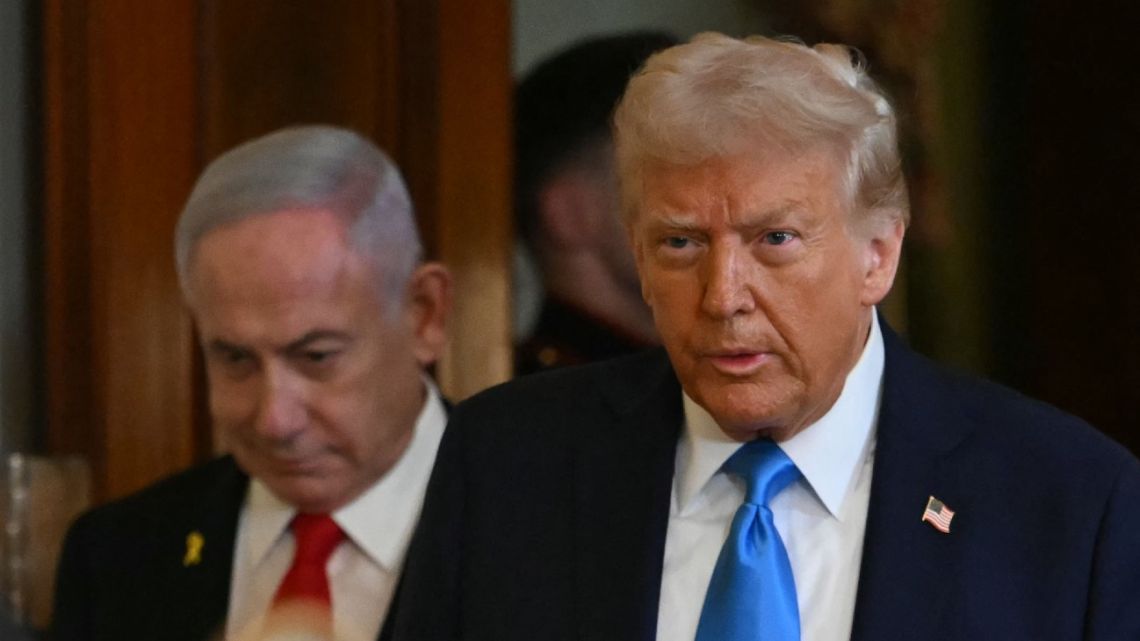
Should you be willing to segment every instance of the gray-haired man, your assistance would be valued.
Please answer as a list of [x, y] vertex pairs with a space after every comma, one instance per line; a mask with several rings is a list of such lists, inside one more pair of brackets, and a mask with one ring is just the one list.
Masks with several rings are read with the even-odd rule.
[[282, 130], [238, 147], [215, 160], [200, 177], [179, 220], [176, 236], [177, 265], [184, 297], [199, 331], [208, 375], [210, 413], [229, 454], [81, 517], [69, 534], [58, 578], [55, 635], [60, 641], [95, 639], [203, 639], [224, 632], [227, 638], [269, 635], [279, 607], [301, 606], [298, 623], [339, 639], [362, 641], [378, 638], [394, 592], [445, 421], [444, 405], [424, 370], [442, 354], [451, 278], [441, 264], [423, 263], [410, 200], [397, 169], [378, 148], [353, 132], [319, 126]]

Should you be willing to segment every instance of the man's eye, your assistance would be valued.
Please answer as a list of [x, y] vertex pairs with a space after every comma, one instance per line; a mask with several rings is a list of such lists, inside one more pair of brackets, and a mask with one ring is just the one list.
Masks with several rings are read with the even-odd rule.
[[765, 234], [763, 238], [766, 243], [773, 245], [782, 245], [789, 242], [795, 238], [795, 234], [787, 231], [774, 231]]
[[220, 353], [222, 361], [228, 364], [240, 364], [249, 360], [249, 355], [245, 352], [238, 350], [225, 350]]
[[335, 356], [336, 352], [332, 351], [319, 351], [312, 350], [304, 352], [304, 358], [309, 362], [318, 364], [327, 362]]
[[256, 356], [250, 352], [242, 349], [217, 346], [210, 350], [207, 357], [211, 367], [215, 367], [229, 377], [244, 377], [255, 370], [257, 362]]
[[689, 245], [689, 239], [681, 236], [670, 236], [665, 239], [665, 244], [669, 247], [675, 249], [682, 249]]

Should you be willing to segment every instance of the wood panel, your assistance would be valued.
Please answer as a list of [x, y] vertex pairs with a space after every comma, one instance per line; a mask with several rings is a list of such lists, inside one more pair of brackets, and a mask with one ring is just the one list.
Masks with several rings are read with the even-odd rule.
[[1140, 383], [1140, 252], [1135, 251], [1140, 224], [1135, 208], [1140, 196], [1136, 175], [1140, 172], [1140, 87], [1132, 64], [1137, 11], [1131, 3], [1085, 3], [1072, 0], [1047, 0], [1024, 10], [1023, 74], [1024, 100], [1016, 103], [1025, 128], [1023, 157], [1018, 159], [1021, 233], [1029, 266], [1023, 332], [1028, 349], [1019, 355], [1025, 390], [1084, 417], [1140, 455], [1140, 404], [1135, 400]]
[[[503, 0], [474, 3], [451, 0], [420, 2], [410, 0], [404, 5], [410, 43], [429, 42], [438, 55], [433, 61], [406, 45], [407, 63], [403, 68], [409, 140], [406, 144], [404, 158], [413, 177], [414, 194], [422, 205], [436, 210], [431, 231], [441, 259], [455, 272], [455, 304], [449, 348], [438, 373], [442, 388], [454, 399], [460, 399], [511, 376], [510, 312], [511, 198], [511, 101], [509, 3]], [[434, 136], [434, 145], [423, 140]], [[434, 177], [425, 185], [424, 176]]]
[[202, 128], [209, 159], [238, 143], [290, 124], [328, 123], [349, 127], [369, 136], [398, 158], [398, 108], [397, 67], [399, 63], [395, 7], [392, 0], [360, 0], [331, 3], [311, 0], [285, 3], [269, 0], [236, 2], [207, 1], [203, 22], [204, 66], [202, 80], [205, 117]]
[[[44, 160], [45, 182], [43, 228], [44, 238], [44, 315], [46, 428], [50, 450], [85, 454], [98, 448], [104, 434], [94, 417], [102, 414], [102, 402], [93, 389], [93, 350], [88, 330], [92, 322], [87, 280], [76, 276], [88, 273], [91, 261], [86, 228], [88, 220], [88, 125], [86, 4], [69, 4], [64, 0], [48, 0], [44, 6]], [[98, 472], [102, 472], [101, 461], [93, 461]]]
[[174, 221], [196, 172], [196, 128], [195, 1], [179, 0], [157, 3], [142, 0], [109, 0], [95, 4], [50, 0], [45, 6], [45, 278], [49, 448], [54, 452], [86, 454], [94, 466], [96, 496], [104, 498], [127, 493], [195, 460], [200, 450], [192, 402], [192, 342], [190, 326], [182, 310], [172, 263], [171, 237]]
[[97, 3], [46, 0], [43, 17], [45, 86], [45, 295], [48, 450], [85, 455], [92, 463], [96, 502], [118, 496], [210, 455], [212, 447], [205, 407], [205, 385], [189, 319], [182, 306], [173, 267], [171, 239], [174, 222], [197, 174], [206, 161], [239, 142], [291, 123], [326, 122], [354, 128], [378, 141], [404, 169], [418, 209], [429, 254], [450, 264], [457, 276], [453, 339], [439, 371], [443, 390], [455, 400], [509, 376], [510, 127], [509, 6], [505, 0], [476, 3], [399, 0], [348, 0], [339, 3], [199, 0], [107, 0]]

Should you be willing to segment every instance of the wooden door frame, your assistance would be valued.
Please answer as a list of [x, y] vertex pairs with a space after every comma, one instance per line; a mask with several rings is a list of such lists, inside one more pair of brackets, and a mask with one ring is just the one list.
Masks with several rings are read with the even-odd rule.
[[[43, 6], [44, 134], [44, 278], [46, 442], [50, 453], [82, 454], [92, 462], [97, 501], [119, 496], [210, 456], [214, 451], [204, 407], [204, 384], [190, 320], [183, 308], [173, 267], [171, 234], [174, 222], [208, 151], [210, 124], [202, 82], [210, 59], [202, 34], [203, 17], [216, 0], [111, 0], [95, 3], [46, 0]], [[424, 222], [425, 244], [456, 273], [452, 339], [438, 373], [444, 393], [457, 400], [510, 375], [510, 251], [511, 247], [509, 5], [505, 0], [478, 2], [394, 0], [399, 42], [398, 77], [375, 80], [399, 91], [397, 162], [403, 167]]]

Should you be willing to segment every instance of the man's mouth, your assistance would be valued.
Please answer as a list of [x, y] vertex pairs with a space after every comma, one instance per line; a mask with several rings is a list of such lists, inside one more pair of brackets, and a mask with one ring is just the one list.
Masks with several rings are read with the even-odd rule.
[[313, 473], [318, 467], [311, 457], [294, 457], [282, 458], [274, 457], [269, 459], [270, 468], [277, 474], [286, 475], [305, 475]]
[[771, 354], [759, 351], [739, 350], [717, 350], [707, 354], [706, 357], [717, 371], [732, 376], [749, 376], [758, 370], [771, 359]]

